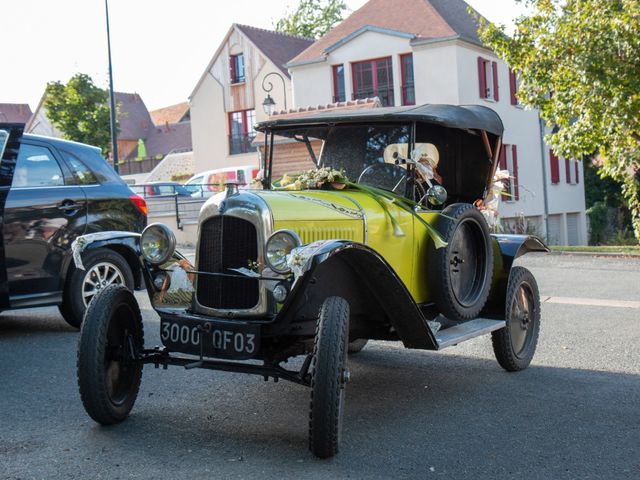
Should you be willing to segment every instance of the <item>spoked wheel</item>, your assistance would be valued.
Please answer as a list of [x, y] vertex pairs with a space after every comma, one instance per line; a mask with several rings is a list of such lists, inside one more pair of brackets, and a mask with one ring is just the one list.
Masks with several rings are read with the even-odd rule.
[[429, 284], [433, 292], [433, 299], [440, 311], [450, 320], [467, 320], [478, 316], [485, 304], [490, 290], [493, 267], [493, 252], [488, 227], [482, 214], [473, 205], [458, 203], [449, 206], [443, 210], [443, 216], [439, 219], [438, 228], [442, 236], [448, 243], [446, 247], [437, 249], [431, 244], [429, 252]]
[[82, 326], [77, 356], [77, 373], [80, 395], [85, 409], [91, 418], [103, 425], [109, 425], [121, 422], [127, 417], [135, 402], [140, 385], [143, 365], [135, 359], [136, 353], [143, 348], [143, 329], [140, 311], [132, 292], [122, 285], [111, 285], [100, 291], [89, 305]]
[[349, 321], [349, 305], [345, 299], [338, 297], [329, 297], [324, 302], [321, 308], [318, 320], [311, 366], [311, 390], [309, 436], [309, 448], [314, 455], [321, 458], [328, 458], [334, 456], [338, 451], [341, 438], [345, 393], [345, 386], [349, 379], [349, 373], [347, 369], [347, 349]]
[[525, 369], [530, 364], [536, 349], [540, 326], [540, 301], [537, 283], [530, 271], [522, 267], [514, 267], [511, 271], [508, 284], [506, 302], [506, 327], [492, 333], [492, 340], [494, 352], [500, 365], [508, 371], [517, 371]]

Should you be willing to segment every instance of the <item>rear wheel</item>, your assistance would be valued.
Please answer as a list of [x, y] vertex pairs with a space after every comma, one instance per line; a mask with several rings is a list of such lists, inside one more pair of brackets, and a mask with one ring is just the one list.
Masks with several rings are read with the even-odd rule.
[[493, 269], [493, 252], [488, 226], [482, 214], [471, 204], [458, 203], [450, 205], [444, 209], [437, 225], [438, 229], [444, 240], [449, 244], [445, 247], [438, 249], [431, 243], [428, 261], [429, 286], [434, 302], [442, 314], [451, 320], [467, 320], [478, 316], [485, 304], [489, 294]]
[[134, 288], [133, 274], [127, 262], [120, 254], [108, 249], [96, 249], [83, 256], [84, 271], [73, 267], [64, 292], [63, 302], [58, 308], [68, 324], [76, 328], [80, 328], [87, 307], [97, 293], [112, 284], [121, 284], [126, 286], [130, 289]]
[[135, 360], [135, 353], [143, 348], [143, 329], [140, 311], [132, 292], [122, 285], [111, 285], [98, 293], [88, 307], [81, 331], [77, 355], [77, 376], [80, 394], [85, 409], [91, 418], [103, 425], [109, 425], [121, 422], [127, 417], [135, 402], [141, 381], [143, 364]]
[[498, 362], [506, 371], [518, 371], [527, 368], [533, 357], [536, 349], [540, 326], [540, 303], [539, 292], [536, 280], [530, 271], [522, 267], [513, 267], [510, 273], [508, 284], [506, 300], [506, 326], [492, 333], [492, 342], [495, 355]]
[[349, 373], [347, 369], [347, 348], [349, 321], [349, 305], [345, 299], [338, 297], [329, 297], [324, 302], [321, 308], [317, 324], [311, 367], [311, 391], [309, 433], [309, 448], [314, 455], [321, 458], [328, 458], [333, 456], [338, 452], [341, 436], [345, 394], [345, 387], [349, 377]]

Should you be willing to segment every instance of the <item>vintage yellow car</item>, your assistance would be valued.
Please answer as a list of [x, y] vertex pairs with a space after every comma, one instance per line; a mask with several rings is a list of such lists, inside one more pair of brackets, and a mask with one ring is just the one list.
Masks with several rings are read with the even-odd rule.
[[[369, 339], [399, 341], [411, 349], [438, 350], [490, 333], [498, 363], [510, 372], [527, 368], [535, 352], [540, 323], [540, 299], [535, 279], [527, 269], [512, 266], [514, 259], [527, 252], [548, 249], [535, 237], [491, 234], [479, 206], [492, 192], [504, 125], [494, 110], [479, 106], [426, 105], [337, 112], [329, 111], [267, 121], [256, 127], [264, 136], [260, 183], [254, 190], [240, 190], [232, 183], [204, 204], [200, 213], [195, 264], [176, 251], [174, 234], [163, 224], [149, 225], [139, 238], [140, 259], [150, 300], [159, 317], [163, 347], [149, 349], [144, 346], [140, 310], [132, 293], [123, 286], [109, 286], [94, 298], [85, 315], [78, 351], [78, 378], [81, 397], [88, 414], [100, 424], [112, 424], [125, 420], [135, 402], [144, 364], [230, 371], [292, 381], [311, 388], [309, 446], [314, 455], [325, 458], [338, 453], [346, 387], [349, 380], [348, 353], [358, 353]], [[282, 154], [305, 151], [312, 169], [273, 179], [273, 169]], [[76, 252], [79, 257], [104, 243], [124, 241], [122, 235], [86, 240]], [[299, 355], [298, 369], [285, 368], [284, 362]]]

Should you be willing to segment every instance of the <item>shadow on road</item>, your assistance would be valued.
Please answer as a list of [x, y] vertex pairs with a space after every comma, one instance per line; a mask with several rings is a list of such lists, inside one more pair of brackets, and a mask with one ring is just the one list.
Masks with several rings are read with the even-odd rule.
[[[263, 385], [258, 381], [226, 374], [183, 383], [190, 373], [176, 372], [183, 379], [169, 391], [141, 397], [128, 423], [107, 429], [90, 425], [85, 432], [88, 444], [111, 444], [118, 456], [152, 442], [154, 447], [145, 449], [145, 462], [156, 466], [173, 457], [197, 464], [204, 459], [235, 471], [239, 464], [271, 467], [296, 477], [327, 468], [327, 472], [343, 478], [351, 474], [412, 476], [432, 468], [455, 475], [463, 473], [480, 478], [485, 474], [511, 476], [533, 471], [548, 479], [591, 475], [610, 478], [640, 469], [635, 451], [639, 442], [640, 381], [636, 376], [589, 371], [532, 366], [529, 370], [512, 375], [501, 370], [494, 361], [421, 352], [391, 351], [373, 347], [351, 360], [354, 381], [349, 386], [342, 453], [331, 462], [317, 462], [306, 452], [308, 390], [291, 384]], [[151, 388], [154, 379], [146, 378], [146, 388]], [[148, 400], [158, 395], [151, 405]], [[607, 439], [606, 449], [601, 439]]]

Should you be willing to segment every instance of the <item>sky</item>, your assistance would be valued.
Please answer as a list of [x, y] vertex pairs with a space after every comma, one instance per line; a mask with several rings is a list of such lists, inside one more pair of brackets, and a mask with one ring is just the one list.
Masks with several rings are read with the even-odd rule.
[[[109, 9], [114, 83], [115, 91], [139, 93], [150, 110], [186, 101], [232, 23], [239, 23], [269, 29], [273, 28], [274, 23], [297, 5], [296, 0], [109, 0]], [[0, 103], [28, 103], [34, 111], [48, 81], [66, 81], [74, 74], [80, 72], [89, 74], [97, 85], [108, 88], [108, 71], [104, 0], [0, 0], [0, 44], [3, 48], [0, 57]], [[525, 7], [513, 0], [466, 0], [469, 4], [491, 21], [509, 26]], [[345, 0], [351, 12], [364, 4], [367, 0]]]

